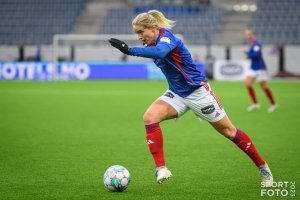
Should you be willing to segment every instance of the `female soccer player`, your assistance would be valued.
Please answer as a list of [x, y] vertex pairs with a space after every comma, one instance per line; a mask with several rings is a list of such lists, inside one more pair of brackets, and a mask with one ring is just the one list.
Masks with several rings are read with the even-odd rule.
[[245, 81], [245, 85], [248, 90], [249, 96], [250, 96], [253, 103], [247, 110], [250, 112], [256, 110], [260, 108], [260, 105], [258, 104], [255, 92], [252, 86], [255, 79], [257, 79], [261, 87], [270, 101], [271, 105], [267, 111], [272, 112], [276, 110], [277, 106], [274, 98], [271, 91], [267, 85], [267, 80], [268, 78], [267, 73], [267, 69], [264, 60], [262, 56], [261, 45], [256, 39], [254, 34], [252, 30], [248, 29], [245, 32], [246, 37], [250, 44], [249, 50], [248, 51], [244, 48], [243, 47], [242, 52], [246, 54], [247, 58], [251, 59], [251, 69], [248, 70]]
[[146, 130], [146, 138], [149, 149], [154, 159], [156, 166], [156, 179], [159, 184], [173, 176], [166, 166], [164, 156], [162, 131], [160, 127], [159, 123], [167, 119], [178, 118], [189, 110], [193, 110], [197, 117], [207, 120], [217, 131], [232, 141], [251, 158], [260, 171], [262, 178], [266, 185], [272, 184], [273, 179], [272, 174], [266, 162], [262, 159], [248, 135], [244, 132], [233, 125], [227, 116], [221, 103], [211, 88], [203, 74], [197, 70], [192, 61], [191, 55], [181, 40], [174, 36], [170, 31], [175, 22], [168, 19], [160, 12], [156, 10], [151, 10], [146, 13], [142, 13], [136, 16], [132, 23], [134, 32], [138, 34], [138, 38], [145, 44], [145, 47], [135, 47], [129, 48], [125, 42], [112, 38], [109, 41], [111, 45], [128, 55], [152, 58], [154, 62], [162, 71], [166, 77], [170, 88], [161, 96], [152, 103], [145, 113], [143, 118]]

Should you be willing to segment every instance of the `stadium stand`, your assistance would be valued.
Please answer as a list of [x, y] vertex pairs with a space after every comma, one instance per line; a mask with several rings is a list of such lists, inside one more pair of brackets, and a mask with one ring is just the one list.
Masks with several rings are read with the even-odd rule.
[[278, 0], [266, 0], [262, 1], [257, 1], [257, 11], [253, 13], [249, 25], [256, 33], [257, 37], [264, 41], [264, 44], [278, 44], [282, 45], [293, 44], [300, 44], [300, 19], [299, 0], [284, 0], [286, 1]]
[[36, 0], [1, 0], [0, 13], [0, 44], [5, 45], [33, 45], [48, 44], [52, 43], [52, 39], [54, 34], [70, 33], [72, 31], [78, 17], [85, 4], [85, 0], [42, 0], [44, 1]]
[[[267, 0], [261, 1], [247, 0], [251, 3], [255, 3], [258, 9], [254, 12], [243, 13], [241, 12], [235, 16], [236, 12], [232, 12], [228, 3], [238, 3], [238, 0], [217, 1], [201, 0], [123, 0], [63, 0], [0, 0], [0, 45], [32, 45], [51, 44], [53, 35], [58, 34], [74, 33], [105, 34], [131, 34], [131, 21], [138, 13], [153, 9], [161, 10], [169, 18], [178, 22], [174, 29], [174, 33], [183, 35], [186, 44], [205, 45], [209, 43], [214, 44], [221, 44], [228, 45], [245, 43], [242, 32], [246, 25], [255, 30], [257, 37], [265, 44], [277, 45], [300, 44], [300, 19], [299, 0]], [[110, 3], [111, 7], [102, 6]], [[79, 25], [76, 32], [75, 25]], [[219, 3], [224, 1], [224, 5]], [[80, 15], [82, 20], [78, 20]], [[92, 9], [96, 5], [100, 5]]]
[[[161, 5], [154, 4], [153, 0], [144, 1], [130, 0], [128, 5], [124, 7], [113, 8], [109, 10], [100, 28], [98, 33], [103, 34], [115, 34], [122, 33], [127, 34], [132, 33], [130, 25], [133, 18], [138, 13], [146, 11], [150, 9], [157, 9], [163, 11], [168, 18], [178, 21], [174, 29], [174, 33], [182, 34], [186, 40], [186, 44], [205, 44], [210, 43], [214, 44], [218, 43], [223, 44], [218, 38], [229, 12], [228, 8], [217, 6], [214, 4], [209, 4], [202, 7], [200, 2], [189, 5], [185, 0], [182, 4], [174, 4], [175, 1], [162, 1]], [[284, 1], [280, 0], [266, 0], [262, 1], [252, 1], [256, 3], [257, 9], [255, 12], [238, 13], [241, 18], [250, 14], [250, 20], [247, 26], [255, 30], [258, 38], [266, 44], [276, 45], [295, 44], [300, 44], [300, 19], [299, 0], [288, 0]], [[242, 29], [235, 34], [240, 34], [239, 41], [231, 40], [232, 44], [242, 44], [247, 42], [244, 39], [244, 35], [240, 33], [244, 30]], [[228, 27], [237, 27], [237, 24], [228, 25]], [[231, 42], [226, 40], [226, 44]], [[148, 6], [153, 4], [157, 6]], [[223, 32], [227, 32], [223, 28]], [[227, 30], [228, 34], [231, 30]]]
[[199, 6], [179, 5], [175, 5], [173, 6], [139, 6], [123, 8], [113, 8], [109, 10], [102, 25], [100, 26], [99, 31], [100, 34], [131, 34], [132, 32], [131, 21], [138, 13], [145, 12], [152, 9], [156, 9], [161, 11], [169, 18], [176, 21], [176, 25], [174, 28], [174, 33], [182, 34], [185, 39], [185, 42], [189, 44], [205, 44], [210, 41], [216, 38], [220, 30], [222, 24], [222, 20], [225, 13], [226, 13], [225, 9], [220, 8], [212, 6], [210, 6], [203, 8]]

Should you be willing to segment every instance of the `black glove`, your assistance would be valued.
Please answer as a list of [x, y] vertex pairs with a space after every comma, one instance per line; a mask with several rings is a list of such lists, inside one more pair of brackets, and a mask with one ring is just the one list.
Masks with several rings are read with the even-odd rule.
[[129, 55], [129, 49], [130, 49], [127, 44], [123, 41], [113, 38], [112, 37], [109, 41], [112, 46], [118, 49], [125, 54]]

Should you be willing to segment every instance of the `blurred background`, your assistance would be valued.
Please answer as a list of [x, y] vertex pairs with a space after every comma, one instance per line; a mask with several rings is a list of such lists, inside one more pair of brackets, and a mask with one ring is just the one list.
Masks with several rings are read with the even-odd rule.
[[[220, 71], [227, 71], [221, 76], [231, 76], [224, 79], [241, 80], [248, 63], [240, 48], [248, 46], [244, 33], [245, 28], [250, 28], [254, 30], [258, 40], [263, 44], [264, 57], [268, 67], [270, 76], [274, 78], [299, 78], [300, 70], [300, 0], [294, 0], [155, 0], [22, 0], [0, 0], [0, 79], [52, 79], [54, 73], [60, 74], [65, 73], [60, 77], [78, 79], [87, 79], [100, 78], [91, 74], [93, 70], [89, 64], [91, 62], [98, 62], [97, 66], [114, 62], [128, 63], [137, 62], [151, 62], [151, 60], [134, 57], [127, 57], [109, 46], [107, 39], [113, 36], [125, 40], [131, 45], [141, 45], [137, 40], [137, 36], [133, 35], [131, 24], [132, 19], [138, 14], [153, 9], [161, 10], [169, 18], [177, 22], [173, 30], [185, 43], [189, 49], [195, 62], [200, 63], [204, 66], [208, 77], [213, 78], [215, 65], [227, 65]], [[59, 62], [85, 63], [85, 67], [74, 67], [66, 64], [61, 68]], [[20, 66], [14, 63], [23, 61], [32, 62], [43, 62], [43, 64], [31, 66], [25, 65]], [[159, 75], [149, 75], [149, 70], [156, 71], [149, 63], [145, 67], [148, 71], [146, 77], [162, 77]], [[77, 73], [86, 73], [80, 78], [75, 74], [77, 68]], [[119, 78], [112, 75], [103, 78]]]

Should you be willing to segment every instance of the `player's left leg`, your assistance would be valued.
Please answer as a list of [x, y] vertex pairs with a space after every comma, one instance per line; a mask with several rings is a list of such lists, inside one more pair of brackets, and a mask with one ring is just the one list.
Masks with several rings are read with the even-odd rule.
[[247, 108], [247, 111], [250, 112], [254, 111], [260, 108], [260, 105], [258, 103], [254, 88], [253, 87], [253, 83], [255, 79], [256, 74], [255, 73], [253, 70], [249, 70], [247, 73], [247, 75], [245, 79], [245, 86], [247, 89], [249, 96], [250, 97], [252, 101], [252, 105]]
[[268, 187], [273, 181], [273, 177], [271, 172], [266, 162], [264, 161], [255, 147], [252, 141], [246, 133], [241, 130], [236, 128], [231, 122], [229, 118], [225, 115], [222, 119], [217, 122], [210, 122], [213, 127], [220, 133], [235, 143], [241, 150], [247, 154], [259, 169], [263, 180]]
[[271, 104], [271, 105], [268, 110], [268, 112], [272, 112], [276, 110], [277, 106], [277, 105], [275, 101], [274, 97], [270, 89], [267, 85], [267, 81], [261, 81], [260, 83], [260, 87], [262, 88], [265, 93]]
[[159, 124], [161, 121], [172, 118], [176, 118], [178, 115], [177, 111], [171, 106], [167, 103], [161, 100], [157, 100], [153, 103], [152, 103], [150, 107], [148, 108], [143, 117], [146, 130], [146, 137], [148, 146], [151, 153], [154, 159], [157, 168], [159, 168], [165, 166], [164, 156], [163, 145], [163, 136], [161, 128]]
[[165, 164], [163, 142], [163, 136], [161, 128], [159, 124], [162, 121], [169, 119], [177, 118], [186, 111], [186, 106], [181, 102], [179, 97], [171, 92], [172, 91], [168, 91], [153, 103], [151, 105], [147, 110], [144, 115], [144, 122], [146, 130], [146, 137], [148, 146], [151, 154], [152, 154], [156, 167], [156, 173], [155, 173], [157, 181], [160, 184], [169, 179], [172, 175], [172, 174]]

